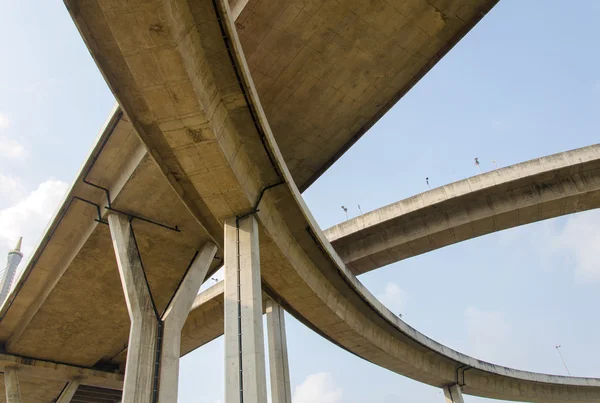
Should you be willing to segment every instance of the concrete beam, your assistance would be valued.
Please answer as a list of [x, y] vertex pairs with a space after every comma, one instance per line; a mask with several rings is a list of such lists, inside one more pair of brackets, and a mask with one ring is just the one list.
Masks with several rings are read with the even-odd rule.
[[272, 403], [292, 403], [289, 369], [284, 313], [283, 308], [273, 300], [268, 299], [266, 310], [268, 338], [270, 370], [270, 379]]
[[157, 344], [158, 319], [140, 259], [138, 249], [129, 220], [123, 215], [109, 214], [108, 219], [114, 248], [131, 324], [127, 356], [127, 363], [123, 388], [123, 403], [150, 403], [153, 397], [154, 375]]
[[265, 359], [262, 317], [262, 299], [258, 231], [258, 223], [253, 215], [238, 221], [234, 218], [225, 220], [225, 290], [224, 294], [225, 312], [225, 399], [227, 403], [262, 403], [267, 401]]
[[69, 382], [74, 378], [81, 378], [83, 384], [98, 387], [105, 387], [113, 389], [121, 389], [123, 382], [123, 378], [122, 374], [91, 369], [63, 364], [59, 364], [47, 361], [4, 354], [0, 354], [0, 369], [4, 370], [5, 368], [18, 367], [22, 376], [60, 382]]
[[61, 393], [59, 397], [55, 403], [70, 403], [78, 388], [81, 383], [81, 378], [76, 377], [68, 383]]
[[160, 367], [159, 402], [177, 402], [179, 365], [181, 340], [181, 331], [201, 285], [204, 281], [217, 250], [217, 246], [211, 242], [207, 242], [196, 256], [163, 316], [163, 334]]
[[462, 395], [462, 391], [459, 385], [458, 384], [454, 384], [454, 385], [444, 387], [443, 389], [446, 403], [464, 403], [464, 400]]
[[17, 371], [17, 367], [6, 367], [4, 370], [4, 376], [6, 396], [6, 403], [22, 403], [21, 396]]

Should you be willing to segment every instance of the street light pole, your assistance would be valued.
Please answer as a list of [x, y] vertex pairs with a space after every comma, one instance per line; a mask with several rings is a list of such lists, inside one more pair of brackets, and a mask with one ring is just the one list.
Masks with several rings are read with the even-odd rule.
[[571, 376], [570, 371], [569, 371], [565, 361], [559, 349], [560, 349], [561, 345], [560, 345], [555, 346], [555, 347], [567, 372], [569, 376]]

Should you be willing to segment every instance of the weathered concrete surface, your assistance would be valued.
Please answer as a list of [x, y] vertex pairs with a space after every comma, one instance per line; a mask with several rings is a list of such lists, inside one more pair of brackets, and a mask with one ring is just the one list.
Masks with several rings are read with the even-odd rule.
[[486, 234], [546, 219], [600, 207], [600, 144], [582, 148], [540, 158], [493, 171], [440, 187], [384, 207], [342, 223], [323, 232], [349, 269], [356, 275], [429, 251]]
[[258, 225], [254, 214], [241, 219], [232, 218], [225, 221], [225, 276], [224, 280], [225, 350], [225, 401], [233, 403], [259, 403], [267, 401], [266, 382], [266, 373], [262, 313], [263, 315]]
[[[299, 316], [338, 344], [371, 362], [412, 378], [439, 387], [454, 383], [458, 367], [471, 366], [463, 389], [465, 393], [489, 397], [540, 402], [591, 402], [600, 399], [600, 380], [594, 379], [561, 377], [518, 371], [481, 362], [440, 345], [406, 325], [376, 300], [348, 270], [318, 227], [305, 205], [284, 160], [263, 110], [230, 15], [228, 4], [223, 2], [170, 0], [144, 3], [143, 10], [111, 9], [116, 3], [73, 2], [71, 11], [95, 58], [142, 141], [189, 211], [215, 239], [222, 235], [222, 229], [211, 225], [231, 216], [246, 214], [254, 208], [261, 225], [260, 248], [262, 280]], [[200, 130], [203, 146], [212, 147], [213, 154], [199, 153], [187, 129]], [[168, 58], [170, 68], [161, 70], [157, 62]], [[207, 186], [206, 177], [212, 178], [217, 186]]]
[[[32, 379], [24, 377], [19, 377], [19, 383], [22, 402], [27, 403], [47, 403], [59, 395], [65, 384], [60, 382], [36, 379]], [[6, 392], [4, 374], [0, 375], [0, 390], [1, 396], [0, 401], [7, 402], [6, 397]]]
[[287, 349], [286, 333], [284, 311], [281, 306], [271, 299], [267, 299], [266, 313], [268, 337], [268, 347], [270, 370], [271, 403], [292, 403], [288, 356]]

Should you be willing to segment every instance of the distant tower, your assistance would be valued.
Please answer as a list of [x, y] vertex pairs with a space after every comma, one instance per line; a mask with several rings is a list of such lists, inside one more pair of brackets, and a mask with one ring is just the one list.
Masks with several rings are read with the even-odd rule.
[[2, 272], [0, 272], [0, 307], [7, 297], [11, 288], [17, 268], [22, 259], [23, 255], [21, 251], [20, 251], [22, 243], [22, 237], [20, 237], [14, 249], [8, 253], [7, 262], [6, 266]]

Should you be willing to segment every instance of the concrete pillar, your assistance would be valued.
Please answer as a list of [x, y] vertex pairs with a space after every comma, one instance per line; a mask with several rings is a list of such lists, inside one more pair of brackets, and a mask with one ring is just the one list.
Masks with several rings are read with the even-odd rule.
[[287, 349], [286, 334], [284, 316], [284, 310], [274, 301], [270, 299], [267, 302], [267, 306], [266, 310], [270, 369], [271, 391], [272, 403], [292, 403]]
[[463, 397], [462, 395], [462, 391], [459, 385], [458, 384], [454, 384], [454, 385], [443, 387], [445, 398], [446, 403], [464, 403]]
[[22, 403], [17, 372], [17, 367], [5, 367], [4, 371], [4, 375], [6, 396], [6, 403]]
[[217, 246], [211, 242], [207, 242], [196, 256], [163, 316], [163, 334], [160, 367], [159, 402], [177, 402], [178, 386], [179, 362], [181, 354], [180, 348], [181, 340], [181, 331], [192, 305], [201, 285], [204, 281], [217, 250]]
[[76, 377], [71, 381], [68, 384], [63, 390], [60, 395], [56, 403], [70, 403], [78, 388], [81, 382], [80, 378]]
[[153, 394], [155, 362], [156, 358], [158, 323], [151, 296], [142, 267], [137, 246], [127, 217], [115, 214], [109, 214], [108, 219], [122, 285], [131, 323], [122, 398], [122, 403], [151, 403]]
[[262, 298], [258, 230], [258, 224], [254, 215], [241, 219], [236, 225], [236, 218], [225, 220], [225, 289], [224, 293], [225, 327], [225, 403], [262, 403], [267, 402], [265, 359], [262, 317]]

